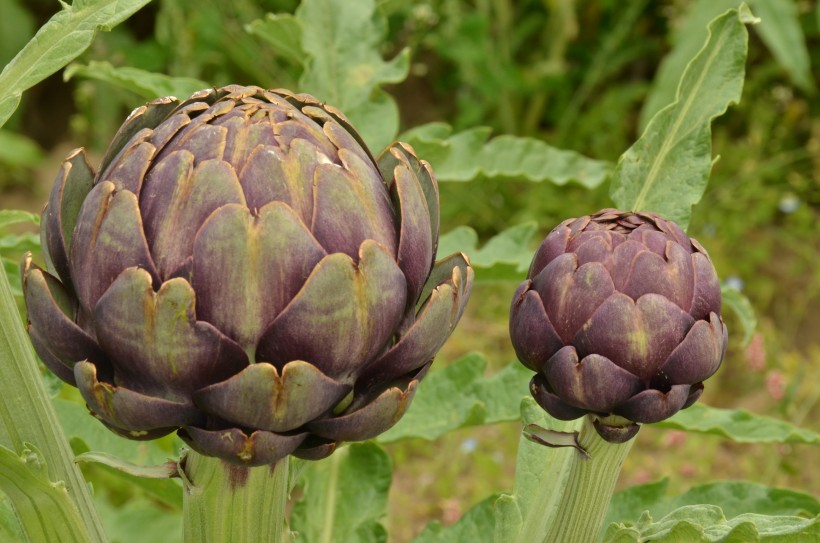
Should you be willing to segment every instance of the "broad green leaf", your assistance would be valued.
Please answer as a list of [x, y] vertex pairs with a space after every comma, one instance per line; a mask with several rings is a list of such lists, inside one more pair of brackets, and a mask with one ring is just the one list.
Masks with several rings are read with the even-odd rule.
[[28, 444], [21, 456], [6, 447], [0, 447], [0, 490], [8, 496], [12, 504], [29, 541], [37, 541], [58, 543], [69, 542], [83, 543], [88, 541], [88, 535], [79, 512], [70, 499], [64, 483], [60, 481], [52, 481], [49, 477], [48, 469], [42, 456], [32, 445]]
[[0, 130], [0, 164], [13, 167], [25, 167], [32, 168], [38, 166], [44, 158], [44, 154], [39, 146], [36, 142], [25, 136], [6, 130]]
[[470, 181], [480, 177], [519, 179], [535, 182], [548, 181], [561, 186], [573, 180], [588, 188], [596, 187], [605, 181], [611, 173], [611, 163], [587, 158], [573, 151], [557, 149], [537, 139], [505, 135], [490, 139], [490, 128], [478, 127], [454, 134], [449, 124], [436, 122], [418, 127], [402, 134], [400, 139], [411, 144], [419, 157], [431, 163], [438, 181]]
[[440, 369], [430, 372], [420, 384], [410, 408], [395, 426], [377, 438], [379, 442], [385, 443], [412, 437], [433, 440], [457, 428], [484, 423], [487, 417], [487, 410], [483, 401], [468, 392], [483, 376], [486, 366], [486, 359], [480, 354], [472, 353]]
[[532, 221], [506, 229], [490, 239], [479, 250], [478, 246], [478, 236], [472, 228], [465, 226], [458, 227], [441, 236], [438, 248], [439, 257], [459, 251], [464, 252], [469, 256], [472, 265], [476, 272], [476, 281], [520, 281], [524, 279], [533, 256], [532, 242], [537, 230], [537, 225]]
[[792, 516], [769, 516], [747, 513], [727, 519], [719, 507], [712, 505], [692, 505], [679, 508], [656, 522], [646, 512], [637, 522], [609, 525], [603, 538], [604, 543], [642, 543], [648, 541], [655, 543], [754, 543], [758, 542], [775, 543], [806, 543], [820, 538], [820, 517], [809, 519]]
[[666, 494], [668, 479], [659, 482], [631, 487], [615, 494], [611, 503], [604, 526], [617, 522], [622, 522], [638, 519], [645, 510], [653, 517], [660, 518], [683, 506], [703, 504], [720, 506], [725, 516], [730, 518], [746, 513], [751, 513], [774, 516], [792, 516], [811, 517], [820, 514], [820, 502], [810, 495], [788, 489], [771, 488], [755, 483], [739, 481], [720, 481], [697, 486], [678, 496], [670, 496]]
[[[8, 234], [0, 237], [0, 259], [3, 265], [3, 269], [7, 276], [13, 296], [22, 296], [19, 258], [28, 251], [40, 251], [40, 238], [38, 234], [30, 233], [22, 234]], [[0, 211], [0, 222], [7, 226], [27, 222], [39, 222], [39, 217], [23, 211], [13, 210]]]
[[728, 287], [724, 285], [721, 289], [724, 304], [732, 310], [737, 316], [743, 330], [743, 335], [742, 344], [745, 346], [751, 342], [757, 327], [757, 317], [749, 299], [736, 289]]
[[515, 420], [519, 417], [518, 405], [522, 397], [528, 395], [528, 383], [532, 373], [519, 363], [511, 364], [492, 376], [485, 378], [486, 359], [478, 353], [471, 353], [448, 365], [432, 372], [422, 381], [414, 398], [412, 406], [395, 426], [377, 438], [379, 442], [387, 443], [406, 438], [418, 438], [433, 440], [455, 429], [470, 426]]
[[374, 89], [371, 94], [371, 99], [356, 106], [344, 110], [344, 114], [348, 117], [362, 136], [374, 155], [378, 154], [394, 140], [398, 128], [397, 124], [393, 123], [393, 119], [399, 119], [399, 109], [394, 99], [381, 89]]
[[30, 233], [18, 234], [11, 234], [0, 237], [0, 253], [22, 253], [28, 251], [35, 251], [40, 249], [40, 239], [38, 234]]
[[3, 70], [0, 74], [0, 127], [4, 124], [15, 110], [24, 91], [59, 70], [88, 48], [98, 30], [108, 31], [147, 4], [151, 0], [75, 0], [72, 5], [63, 3], [63, 9], [53, 16]]
[[[653, 80], [651, 90], [645, 101], [640, 117], [641, 131], [645, 128], [652, 117], [661, 109], [674, 101], [678, 82], [688, 62], [699, 50], [707, 37], [706, 24], [716, 16], [738, 5], [738, 0], [696, 0], [688, 9], [672, 36], [672, 48], [660, 65]], [[753, 12], [762, 19], [756, 30], [775, 58], [798, 86], [807, 91], [813, 88], [807, 48], [794, 0], [749, 0]]]
[[304, 492], [302, 498], [294, 504], [289, 528], [296, 534], [293, 540], [297, 543], [331, 542], [360, 543], [384, 543], [387, 539], [387, 533], [380, 521], [386, 514], [387, 496], [392, 476], [392, 468], [389, 456], [383, 449], [373, 442], [364, 442], [343, 447], [324, 461], [311, 463], [305, 468], [299, 480]]
[[180, 513], [151, 502], [143, 498], [130, 499], [116, 508], [110, 501], [99, 498], [96, 503], [111, 543], [146, 543], [150, 542], [173, 543], [181, 543], [183, 521]]
[[699, 201], [705, 189], [713, 161], [711, 147], [711, 121], [726, 111], [729, 105], [739, 101], [744, 79], [748, 37], [746, 26], [752, 16], [743, 5], [740, 10], [730, 10], [710, 23], [708, 41], [687, 67], [680, 80], [676, 101], [657, 113], [650, 122], [640, 139], [620, 157], [613, 176], [610, 195], [620, 209], [657, 212], [687, 228], [692, 206]]
[[380, 50], [387, 28], [385, 19], [376, 9], [375, 0], [361, 0], [354, 2], [343, 0], [304, 0], [296, 11], [296, 18], [301, 24], [302, 49], [309, 57], [299, 85], [300, 89], [343, 111], [360, 133], [374, 154], [388, 145], [398, 131], [398, 112], [390, 96], [377, 92], [384, 83], [398, 83], [406, 78], [409, 68], [409, 50], [405, 50], [386, 63], [382, 58]]
[[0, 541], [11, 543], [25, 543], [25, 537], [16, 515], [7, 496], [0, 491]]
[[[494, 375], [485, 378], [486, 359], [478, 353], [471, 353], [440, 369], [432, 371], [421, 383], [411, 408], [395, 426], [377, 438], [381, 442], [386, 443], [405, 438], [435, 439], [450, 431], [468, 426], [518, 420], [519, 412], [515, 407], [522, 397], [529, 397], [529, 382], [533, 373], [518, 362], [513, 362]], [[657, 426], [720, 436], [741, 443], [791, 443], [820, 444], [820, 434], [793, 425], [787, 422], [737, 409], [722, 409], [696, 404], [657, 424]]]
[[39, 215], [21, 210], [5, 209], [0, 211], [0, 229], [13, 224], [24, 223], [30, 223], [34, 225], [39, 225], [40, 221]]
[[90, 451], [106, 453], [134, 464], [145, 465], [155, 465], [164, 463], [171, 457], [178, 457], [178, 452], [169, 439], [146, 441], [131, 441], [116, 435], [91, 416], [85, 406], [73, 401], [60, 398], [52, 398], [52, 404], [57, 414], [61, 427], [78, 452], [86, 452]]
[[495, 528], [494, 505], [497, 496], [490, 496], [469, 509], [454, 525], [444, 527], [439, 521], [434, 521], [427, 525], [423, 532], [413, 539], [413, 543], [492, 543]]
[[797, 427], [787, 422], [761, 415], [757, 415], [741, 409], [722, 409], [696, 404], [686, 409], [680, 411], [672, 417], [656, 424], [662, 427], [678, 429], [693, 432], [718, 435], [740, 443], [798, 443], [820, 445], [820, 434], [806, 429]]
[[246, 27], [247, 31], [268, 43], [276, 53], [295, 65], [299, 66], [304, 63], [306, 54], [302, 48], [302, 27], [300, 21], [289, 13], [273, 14], [268, 13], [264, 19], [259, 19], [252, 22]]
[[200, 90], [210, 88], [210, 84], [194, 78], [184, 77], [171, 77], [164, 74], [149, 72], [138, 68], [128, 67], [115, 67], [107, 61], [91, 61], [88, 65], [74, 64], [69, 65], [64, 72], [64, 77], [66, 81], [76, 76], [84, 78], [99, 80], [136, 93], [147, 100], [151, 100], [160, 97], [172, 96], [183, 99]]

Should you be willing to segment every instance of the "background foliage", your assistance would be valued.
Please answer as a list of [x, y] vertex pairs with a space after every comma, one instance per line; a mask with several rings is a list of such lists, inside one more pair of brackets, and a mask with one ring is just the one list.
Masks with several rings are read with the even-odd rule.
[[[304, 467], [294, 494], [293, 523], [303, 541], [385, 541], [465, 541], [499, 528], [493, 519], [493, 492], [526, 497], [514, 460], [541, 452], [519, 444], [521, 398], [526, 395], [527, 373], [515, 361], [507, 336], [507, 309], [515, 284], [523, 278], [536, 242], [561, 220], [610, 206], [610, 180], [622, 186], [647, 174], [621, 155], [637, 141], [651, 144], [652, 130], [640, 138], [653, 115], [673, 100], [686, 65], [705, 43], [707, 22], [737, 4], [727, 0], [429, 0], [423, 3], [407, 0], [154, 0], [78, 0], [63, 10], [52, 0], [0, 0], [0, 66], [12, 60], [40, 27], [51, 29], [0, 75], [0, 120], [32, 84], [0, 132], [0, 207], [39, 212], [61, 159], [72, 148], [83, 144], [98, 158], [128, 111], [150, 98], [234, 83], [307, 91], [345, 111], [375, 151], [399, 134], [433, 165], [440, 181], [443, 231], [440, 254], [467, 250], [477, 268], [478, 282], [465, 318], [427, 378], [405, 420], [375, 442], [347, 447], [325, 462]], [[733, 410], [704, 413], [694, 406], [660, 428], [644, 427], [627, 462], [609, 520], [634, 524], [609, 529], [610, 538], [678, 537], [677, 508], [705, 521], [727, 517], [721, 537], [749, 529], [743, 513], [808, 517], [820, 514], [818, 457], [820, 357], [817, 323], [820, 307], [820, 107], [815, 87], [820, 69], [820, 6], [805, 0], [758, 0], [748, 2], [761, 23], [750, 29], [742, 99], [710, 127], [706, 122], [740, 97], [739, 85], [716, 94], [711, 81], [693, 101], [695, 140], [712, 144], [709, 185], [694, 210], [671, 210], [708, 249], [725, 284], [731, 338], [724, 367], [707, 385], [703, 403]], [[89, 462], [86, 470], [113, 541], [167, 540], [179, 531], [179, 488], [175, 481], [141, 479]], [[104, 451], [143, 465], [163, 463], [179, 446], [172, 440], [138, 444], [118, 439], [88, 417], [74, 392], [45, 374], [75, 452]], [[31, 214], [0, 213], [0, 253], [14, 287], [21, 253], [39, 248]], [[0, 506], [0, 541], [15, 541], [19, 531], [9, 508]], [[48, 75], [86, 47], [86, 51], [63, 71]], [[636, 200], [615, 191], [612, 197], [622, 206]], [[764, 423], [739, 408], [779, 419]], [[542, 416], [524, 401], [524, 418]], [[745, 483], [715, 484], [718, 479], [744, 479]], [[660, 168], [686, 174], [672, 162]], [[673, 123], [684, 115], [667, 109]]]

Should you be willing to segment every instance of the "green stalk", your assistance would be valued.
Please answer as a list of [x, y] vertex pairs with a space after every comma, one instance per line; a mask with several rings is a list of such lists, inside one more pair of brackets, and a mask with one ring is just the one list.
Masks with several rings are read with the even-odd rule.
[[15, 509], [26, 533], [64, 533], [66, 541], [74, 539], [96, 543], [104, 543], [108, 541], [95, 508], [89, 488], [74, 461], [74, 456], [57, 418], [42, 381], [31, 345], [25, 331], [5, 273], [0, 272], [0, 444], [9, 448], [21, 457], [30, 455], [29, 443], [34, 446], [45, 463], [50, 481], [63, 481], [67, 499], [57, 499], [49, 506], [59, 509], [62, 518], [75, 518], [79, 515], [79, 525], [85, 532], [80, 534], [66, 534], [66, 526], [60, 523], [60, 518], [50, 514], [44, 515], [40, 509], [43, 500], [27, 494], [29, 489], [19, 487], [21, 499], [14, 502]]
[[592, 416], [584, 416], [583, 426], [578, 437], [578, 444], [588, 453], [589, 459], [577, 452], [573, 452], [569, 475], [558, 508], [553, 517], [545, 542], [586, 543], [597, 541], [618, 478], [624, 461], [635, 439], [619, 444], [608, 443], [599, 436], [593, 425]]
[[289, 495], [288, 474], [288, 456], [282, 459], [274, 465], [251, 468], [229, 464], [219, 459], [204, 456], [189, 450], [180, 464], [180, 474], [184, 482], [183, 509], [183, 543], [284, 543], [290, 540], [285, 520], [287, 503]]

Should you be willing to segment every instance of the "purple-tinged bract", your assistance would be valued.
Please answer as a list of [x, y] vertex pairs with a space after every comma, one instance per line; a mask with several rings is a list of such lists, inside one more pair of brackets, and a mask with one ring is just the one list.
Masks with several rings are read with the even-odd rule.
[[376, 161], [343, 114], [307, 95], [235, 86], [199, 92], [186, 100], [162, 98], [135, 110], [120, 129], [95, 175], [82, 149], [72, 152], [62, 165], [43, 215], [41, 235], [46, 271], [24, 259], [23, 279], [31, 339], [42, 361], [63, 380], [78, 387], [91, 412], [113, 431], [133, 439], [150, 439], [176, 431], [196, 451], [243, 465], [270, 464], [289, 454], [316, 460], [331, 453], [338, 442], [369, 439], [391, 427], [405, 411], [421, 378], [460, 318], [469, 296], [474, 273], [461, 253], [434, 262], [439, 234], [438, 188], [432, 170], [406, 144], [394, 143]]
[[[638, 424], [661, 421], [694, 403], [703, 391], [703, 382], [719, 368], [725, 352], [728, 331], [721, 318], [721, 291], [716, 272], [705, 250], [676, 224], [653, 213], [636, 213], [607, 209], [593, 215], [565, 221], [547, 236], [534, 256], [527, 278], [517, 289], [511, 306], [510, 331], [512, 342], [521, 363], [536, 372], [530, 387], [535, 400], [551, 415], [561, 420], [572, 420], [590, 412], [603, 418], [613, 414]], [[622, 431], [602, 425], [599, 433], [611, 442], [629, 439], [638, 428]]]

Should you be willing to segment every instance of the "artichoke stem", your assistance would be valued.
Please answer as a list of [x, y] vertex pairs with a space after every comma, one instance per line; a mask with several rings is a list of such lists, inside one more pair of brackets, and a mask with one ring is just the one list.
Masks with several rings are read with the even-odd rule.
[[189, 450], [178, 467], [184, 483], [183, 514], [183, 543], [282, 543], [290, 541], [290, 533], [286, 525], [286, 507], [289, 496], [288, 475], [288, 457], [281, 458], [275, 465], [250, 468], [229, 464], [220, 459], [201, 455]]
[[570, 471], [558, 507], [552, 519], [545, 542], [578, 543], [587, 543], [597, 541], [624, 461], [635, 440], [630, 439], [622, 443], [610, 443], [601, 438], [594, 425], [593, 415], [586, 415], [584, 419], [582, 428], [578, 438], [579, 444], [588, 454], [588, 459], [576, 451], [571, 451]]

